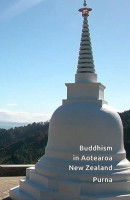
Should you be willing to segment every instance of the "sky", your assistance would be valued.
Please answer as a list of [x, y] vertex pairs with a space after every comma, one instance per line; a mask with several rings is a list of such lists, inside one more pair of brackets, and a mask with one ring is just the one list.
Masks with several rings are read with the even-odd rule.
[[[26, 122], [41, 121], [46, 121], [50, 119], [52, 114], [62, 103], [62, 99], [66, 99], [66, 88], [65, 83], [70, 83], [74, 82], [74, 77], [76, 72], [81, 34], [82, 26], [82, 19], [81, 14], [77, 10], [82, 7], [83, 0], [10, 0], [1, 0], [0, 3], [0, 121]], [[105, 93], [105, 100], [118, 111], [122, 112], [130, 109], [130, 14], [129, 10], [130, 6], [130, 1], [126, 0], [88, 0], [88, 6], [93, 9], [89, 17], [89, 24], [96, 72], [98, 75], [98, 81], [106, 86]]]

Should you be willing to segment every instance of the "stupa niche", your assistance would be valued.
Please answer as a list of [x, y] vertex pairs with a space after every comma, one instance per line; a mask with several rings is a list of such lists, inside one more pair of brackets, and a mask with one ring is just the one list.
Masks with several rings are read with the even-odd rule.
[[67, 83], [67, 99], [63, 100], [63, 104], [56, 110], [52, 116], [49, 127], [49, 132], [48, 143], [45, 151], [45, 155], [40, 159], [34, 168], [27, 168], [26, 180], [21, 180], [19, 186], [10, 190], [10, 197], [14, 200], [130, 200], [130, 164], [126, 157], [123, 141], [123, 128], [121, 120], [117, 112], [113, 108], [109, 107], [107, 103], [104, 99], [104, 90], [105, 88], [101, 83], [97, 82], [97, 75], [95, 72], [88, 22], [89, 13], [92, 9], [87, 7], [86, 1], [84, 0], [84, 7], [79, 10], [82, 14], [83, 18], [83, 26], [79, 54], [77, 72], [75, 76], [75, 83]]

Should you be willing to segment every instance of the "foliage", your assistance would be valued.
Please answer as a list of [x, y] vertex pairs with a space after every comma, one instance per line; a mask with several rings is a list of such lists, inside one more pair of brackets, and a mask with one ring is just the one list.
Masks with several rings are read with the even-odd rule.
[[47, 145], [49, 121], [44, 123], [44, 125], [41, 121], [41, 123], [36, 123], [30, 124], [26, 126], [7, 130], [3, 129], [0, 129], [0, 163], [3, 164], [33, 164], [37, 162], [40, 157], [44, 154], [46, 143]]
[[130, 110], [126, 111], [122, 113], [119, 113], [122, 120], [123, 125], [124, 129], [124, 143], [127, 154], [127, 157], [130, 161]]

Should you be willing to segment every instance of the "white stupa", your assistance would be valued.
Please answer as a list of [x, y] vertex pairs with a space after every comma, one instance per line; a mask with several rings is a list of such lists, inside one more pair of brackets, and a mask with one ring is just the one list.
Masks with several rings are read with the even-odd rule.
[[77, 72], [75, 76], [75, 83], [70, 83], [66, 84], [67, 88], [67, 99], [63, 100], [63, 104], [54, 113], [50, 122], [48, 143], [45, 151], [45, 155], [39, 160], [35, 167], [27, 169], [26, 179], [20, 181], [20, 186], [17, 187], [10, 190], [10, 197], [14, 200], [130, 200], [130, 164], [126, 157], [126, 153], [124, 149], [123, 138], [123, 128], [121, 120], [117, 112], [110, 108], [104, 98], [104, 87], [101, 83], [97, 82], [97, 76], [95, 71], [89, 31], [88, 20], [89, 13], [92, 9], [86, 7], [87, 5], [85, 0], [84, 2], [84, 7], [79, 10], [82, 14], [83, 18], [83, 26], [81, 39]]

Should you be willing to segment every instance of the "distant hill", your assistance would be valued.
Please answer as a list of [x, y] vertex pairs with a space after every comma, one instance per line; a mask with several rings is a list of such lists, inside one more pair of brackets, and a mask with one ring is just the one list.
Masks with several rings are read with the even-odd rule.
[[[47, 143], [48, 137], [48, 132], [49, 122], [42, 123], [41, 121], [41, 123], [37, 123], [29, 124], [25, 126], [23, 126], [12, 128], [8, 130], [4, 129], [0, 129], [0, 164], [35, 164], [38, 160], [45, 152], [45, 148]], [[124, 129], [124, 140], [125, 148], [127, 152], [127, 158], [130, 159], [130, 110], [122, 113], [119, 113], [121, 117], [123, 123]]]
[[37, 162], [40, 157], [44, 154], [45, 147], [47, 143], [48, 136], [48, 132], [49, 122], [44, 122], [46, 123], [35, 123], [27, 125], [27, 126], [12, 128], [8, 130], [2, 129], [0, 129], [0, 164], [32, 164]]
[[29, 123], [24, 123], [10, 122], [0, 121], [0, 128], [8, 129], [22, 126], [26, 125]]

